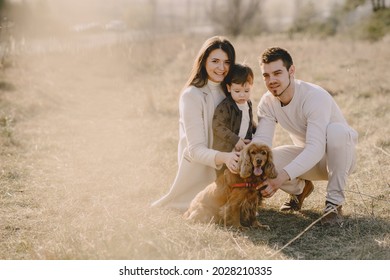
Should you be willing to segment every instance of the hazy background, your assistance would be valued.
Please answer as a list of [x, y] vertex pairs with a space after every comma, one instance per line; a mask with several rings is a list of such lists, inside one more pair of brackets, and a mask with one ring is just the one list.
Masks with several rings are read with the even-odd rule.
[[[314, 37], [329, 37], [340, 36], [373, 41], [386, 39], [390, 26], [389, 0], [325, 0], [321, 1], [305, 0], [204, 0], [114, 0], [110, 1], [100, 0], [67, 1], [57, 0], [0, 0], [1, 26], [0, 32], [1, 46], [1, 54], [7, 51], [16, 52], [26, 50], [39, 51], [43, 46], [36, 46], [38, 39], [50, 39], [52, 49], [54, 43], [62, 37], [66, 37], [67, 43], [83, 38], [85, 44], [107, 44], [121, 36], [121, 40], [132, 40], [136, 37], [147, 35], [178, 34], [221, 34], [231, 36], [247, 35], [252, 36], [280, 33], [286, 33], [292, 36], [299, 34]], [[63, 42], [59, 43], [64, 48]]]

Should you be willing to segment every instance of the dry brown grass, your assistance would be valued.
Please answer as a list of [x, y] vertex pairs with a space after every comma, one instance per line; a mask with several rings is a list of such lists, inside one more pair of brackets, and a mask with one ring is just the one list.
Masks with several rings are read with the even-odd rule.
[[[0, 90], [1, 165], [0, 184], [0, 259], [270, 259], [272, 254], [297, 235], [321, 215], [325, 194], [325, 182], [317, 182], [315, 191], [307, 201], [301, 213], [287, 214], [276, 211], [286, 196], [281, 192], [266, 201], [260, 219], [271, 227], [271, 232], [253, 231], [241, 233], [215, 226], [184, 223], [178, 213], [162, 209], [149, 209], [149, 203], [167, 192], [175, 176], [178, 129], [177, 105], [179, 92], [187, 77], [194, 57], [204, 38], [167, 37], [154, 39], [153, 43], [142, 41], [89, 50], [17, 57], [13, 67], [3, 70], [0, 76]], [[281, 252], [272, 257], [276, 259], [390, 259], [389, 182], [390, 151], [389, 102], [390, 84], [386, 62], [390, 60], [390, 53], [385, 43], [346, 42], [331, 40], [291, 40], [277, 36], [264, 38], [239, 38], [234, 40], [239, 62], [246, 61], [255, 71], [256, 77], [253, 101], [257, 103], [264, 89], [256, 59], [263, 49], [272, 45], [281, 45], [291, 50], [298, 70], [298, 78], [317, 83], [331, 90], [350, 123], [360, 132], [358, 169], [349, 179], [345, 209], [346, 221], [344, 228], [326, 228], [315, 226]], [[278, 129], [276, 145], [288, 140], [282, 131]]]

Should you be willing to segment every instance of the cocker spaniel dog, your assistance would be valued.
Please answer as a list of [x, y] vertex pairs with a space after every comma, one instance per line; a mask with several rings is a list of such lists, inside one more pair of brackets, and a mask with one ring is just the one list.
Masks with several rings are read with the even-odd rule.
[[226, 169], [223, 174], [218, 177], [215, 182], [209, 185], [194, 198], [190, 205], [188, 210], [184, 213], [183, 217], [187, 220], [206, 223], [213, 222], [235, 227], [239, 229], [252, 228], [264, 228], [269, 229], [269, 227], [260, 223], [257, 219], [256, 213], [262, 199], [260, 191], [261, 183], [268, 178], [276, 178], [277, 174], [273, 163], [272, 152], [270, 148], [266, 145], [257, 143], [251, 143], [241, 151], [239, 163], [239, 173], [235, 174]]

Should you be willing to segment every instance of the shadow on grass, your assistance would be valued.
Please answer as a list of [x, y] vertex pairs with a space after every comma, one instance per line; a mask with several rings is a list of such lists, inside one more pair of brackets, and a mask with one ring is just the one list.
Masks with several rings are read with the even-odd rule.
[[[323, 260], [353, 260], [360, 259], [379, 260], [390, 259], [390, 250], [389, 245], [390, 233], [390, 220], [373, 217], [361, 217], [357, 218], [346, 216], [342, 227], [336, 226], [322, 226], [319, 222], [311, 227], [301, 236], [280, 252], [287, 258], [292, 259]], [[270, 226], [271, 231], [251, 230], [245, 233], [254, 244], [262, 244], [266, 243], [276, 251], [278, 250], [302, 232], [322, 215], [321, 213], [312, 211], [304, 211], [297, 213], [286, 213], [271, 209], [263, 209], [260, 213], [259, 218], [260, 222]]]

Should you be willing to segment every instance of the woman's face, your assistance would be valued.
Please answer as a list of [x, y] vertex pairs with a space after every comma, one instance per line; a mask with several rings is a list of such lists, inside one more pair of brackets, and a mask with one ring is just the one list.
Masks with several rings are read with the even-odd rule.
[[209, 55], [206, 60], [205, 66], [209, 81], [210, 80], [219, 83], [223, 81], [227, 74], [230, 68], [230, 61], [227, 54], [222, 50], [220, 49], [216, 49], [212, 51], [211, 51]]

